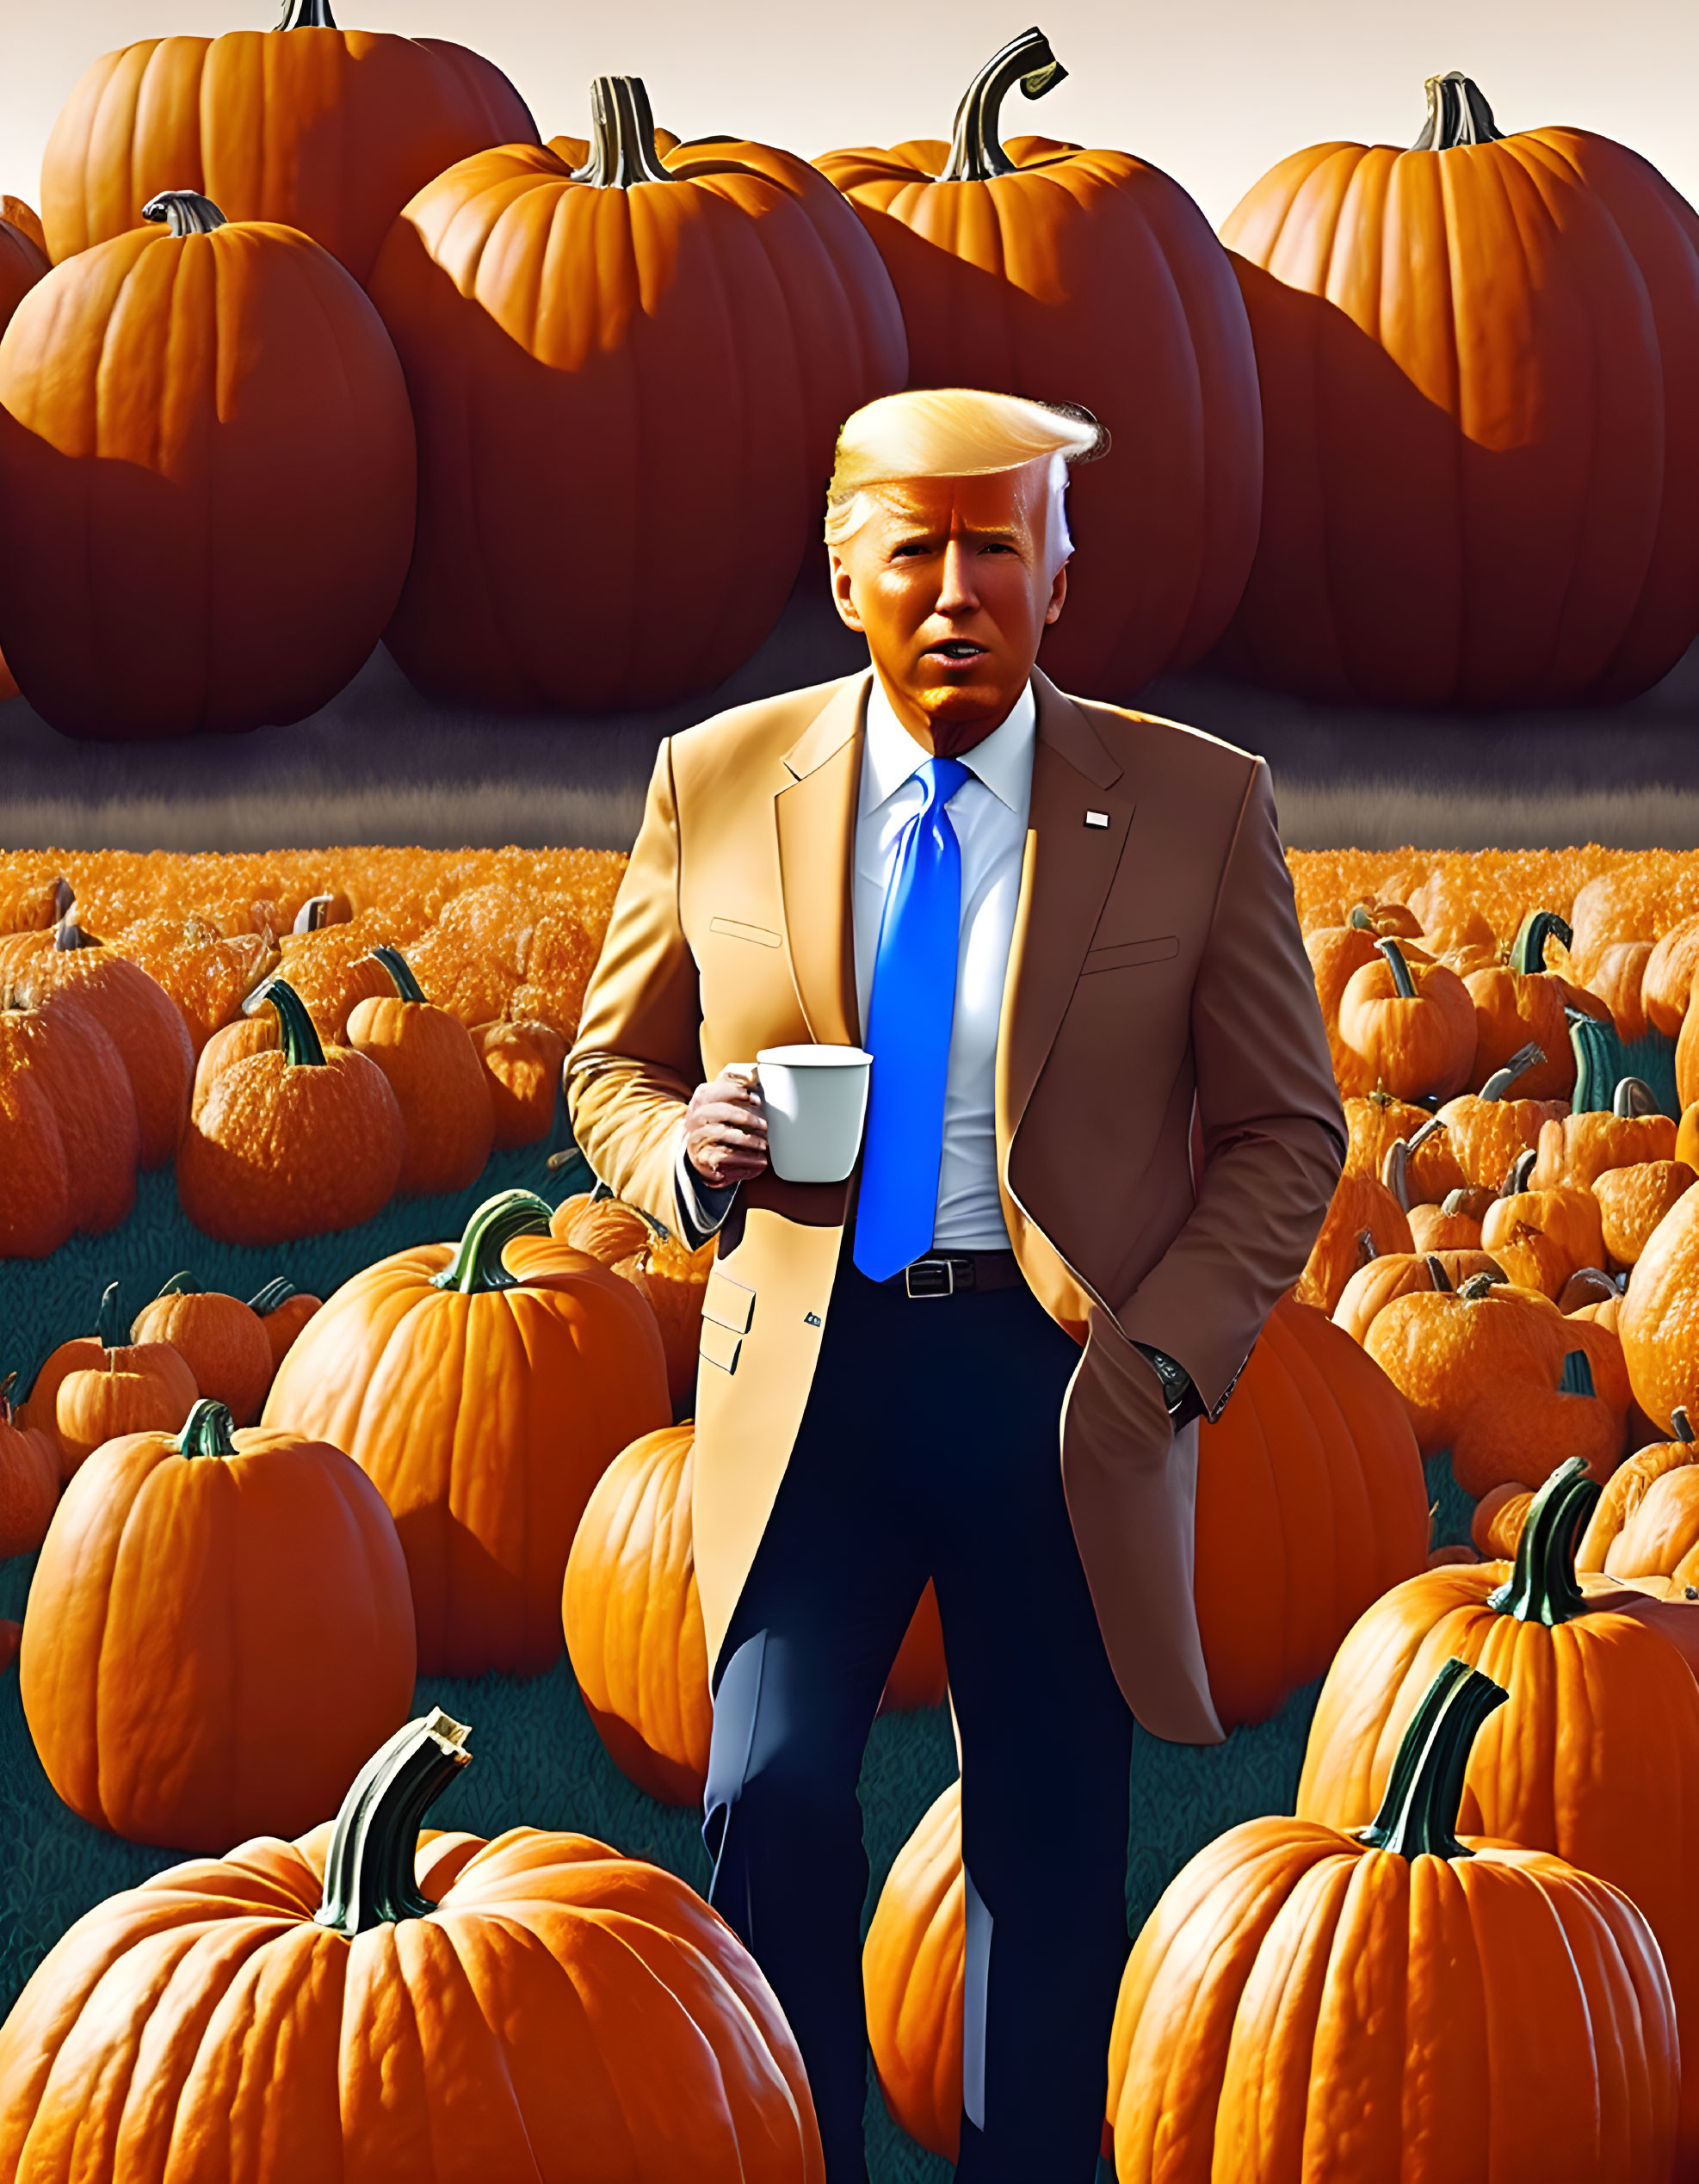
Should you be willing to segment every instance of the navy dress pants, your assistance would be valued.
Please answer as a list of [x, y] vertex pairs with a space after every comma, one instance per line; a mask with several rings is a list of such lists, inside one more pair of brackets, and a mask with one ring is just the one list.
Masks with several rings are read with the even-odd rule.
[[844, 1254], [804, 1422], [720, 1657], [703, 1834], [714, 1863], [709, 1900], [755, 1954], [788, 2018], [809, 2073], [831, 2184], [865, 2184], [866, 2030], [861, 1969], [861, 1919], [869, 1878], [856, 1788], [863, 1749], [887, 1672], [929, 1576], [935, 1582], [962, 1748], [962, 1813], [967, 1909], [961, 2184], [1091, 2184], [1099, 2147], [1114, 2000], [1128, 1953], [1125, 1889], [1133, 1722], [1106, 1657], [1068, 1518], [1060, 1471], [1059, 1413], [1079, 1350], [1024, 1287], [920, 1300], [861, 1276]]

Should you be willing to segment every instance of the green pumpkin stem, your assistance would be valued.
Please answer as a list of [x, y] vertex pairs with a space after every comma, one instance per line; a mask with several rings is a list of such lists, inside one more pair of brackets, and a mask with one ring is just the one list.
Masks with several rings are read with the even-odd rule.
[[502, 1264], [504, 1244], [522, 1234], [547, 1234], [553, 1211], [541, 1197], [527, 1190], [515, 1189], [497, 1194], [479, 1206], [471, 1215], [452, 1261], [430, 1280], [435, 1287], [471, 1294], [512, 1287], [516, 1280]]
[[1000, 114], [1003, 100], [1017, 82], [1028, 100], [1040, 98], [1065, 79], [1068, 71], [1055, 59], [1047, 37], [1035, 26], [1005, 45], [975, 74], [955, 111], [949, 159], [939, 179], [943, 182], [985, 181], [1016, 171], [1000, 142]]
[[1522, 1047], [1486, 1080], [1478, 1096], [1484, 1101], [1499, 1101], [1504, 1099], [1517, 1079], [1545, 1058], [1545, 1050], [1538, 1041], [1529, 1041]]
[[209, 233], [226, 223], [225, 215], [212, 200], [193, 190], [167, 190], [158, 194], [143, 207], [143, 218], [148, 221], [168, 224], [172, 237], [181, 239], [191, 234]]
[[1618, 1045], [1613, 1032], [1600, 1021], [1575, 1009], [1566, 1009], [1571, 1042], [1576, 1062], [1576, 1081], [1571, 1101], [1571, 1113], [1604, 1112], [1612, 1108]]
[[1500, 1197], [1508, 1198], [1522, 1194], [1529, 1189], [1533, 1170], [1537, 1162], [1537, 1148], [1527, 1147], [1518, 1153], [1511, 1163], [1499, 1192]]
[[336, 29], [337, 26], [327, 0], [285, 0], [284, 12], [275, 27], [277, 30], [287, 31], [306, 28], [324, 28]]
[[247, 1301], [249, 1309], [263, 1317], [274, 1312], [292, 1298], [300, 1293], [295, 1286], [286, 1278], [279, 1276], [266, 1284]]
[[1454, 1286], [1442, 1261], [1435, 1254], [1425, 1255], [1424, 1262], [1432, 1289], [1436, 1293], [1449, 1293], [1453, 1291]]
[[609, 75], [593, 78], [590, 93], [591, 133], [589, 155], [584, 164], [573, 171], [571, 179], [595, 186], [627, 188], [642, 182], [670, 182], [673, 178], [655, 151], [653, 116], [646, 89], [640, 77]]
[[372, 959], [380, 964], [393, 981], [402, 999], [411, 1003], [428, 1004], [428, 998], [406, 960], [398, 949], [386, 944], [374, 947], [370, 952]]
[[175, 1274], [160, 1287], [155, 1300], [170, 1296], [185, 1296], [202, 1293], [201, 1286], [197, 1282], [189, 1270], [184, 1269]]
[[281, 1046], [287, 1063], [293, 1066], [325, 1066], [325, 1058], [320, 1039], [305, 1003], [294, 988], [281, 977], [274, 977], [265, 984], [263, 999], [275, 1009], [279, 1018]]
[[120, 1317], [119, 1303], [121, 1284], [116, 1280], [107, 1286], [103, 1292], [96, 1319], [96, 1334], [103, 1349], [109, 1351], [126, 1345], [129, 1339], [127, 1327]]
[[1364, 1844], [1411, 1859], [1424, 1854], [1455, 1860], [1473, 1855], [1455, 1835], [1467, 1764], [1476, 1737], [1487, 1716], [1509, 1698], [1507, 1691], [1480, 1671], [1453, 1657], [1443, 1665], [1416, 1709], [1401, 1737], [1375, 1821], [1357, 1834]]
[[1396, 940], [1387, 937], [1377, 939], [1376, 946], [1385, 959], [1391, 973], [1394, 990], [1399, 997], [1407, 1000], [1418, 997], [1417, 990], [1402, 951]]
[[1455, 1293], [1461, 1299], [1469, 1302], [1479, 1301], [1487, 1297], [1494, 1287], [1501, 1285], [1501, 1277], [1484, 1270], [1466, 1278]]
[[1536, 1493], [1524, 1523], [1511, 1576], [1489, 1596], [1488, 1607], [1521, 1620], [1554, 1626], [1575, 1618], [1587, 1605], [1574, 1570], [1576, 1543], [1601, 1495], [1599, 1485], [1587, 1476], [1585, 1459], [1575, 1456], [1557, 1468]]
[[1460, 71], [1452, 71], [1426, 79], [1427, 117], [1423, 131], [1411, 147], [1412, 151], [1443, 151], [1503, 139], [1504, 133], [1498, 129], [1488, 102], [1473, 81]]
[[398, 1730], [359, 1771], [340, 1808], [326, 1861], [324, 1894], [315, 1922], [351, 1938], [378, 1925], [425, 1916], [436, 1907], [417, 1885], [416, 1866], [418, 1831], [425, 1814], [472, 1756], [464, 1746], [470, 1730], [437, 1708]]
[[1543, 972], [1546, 946], [1554, 936], [1567, 949], [1573, 944], [1572, 927], [1560, 914], [1548, 910], [1530, 911], [1522, 922], [1511, 950], [1510, 966], [1523, 976]]
[[1360, 904], [1354, 906], [1349, 913], [1346, 922], [1349, 929], [1373, 932], [1374, 929], [1373, 920], [1367, 905]]
[[233, 1417], [226, 1406], [214, 1398], [201, 1397], [195, 1402], [174, 1444], [185, 1458], [228, 1458], [238, 1453], [232, 1434]]

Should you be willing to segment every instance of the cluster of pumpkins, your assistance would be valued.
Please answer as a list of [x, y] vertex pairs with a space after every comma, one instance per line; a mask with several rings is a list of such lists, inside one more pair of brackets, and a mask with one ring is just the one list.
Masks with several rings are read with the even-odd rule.
[[1044, 95], [1066, 73], [1038, 29], [1013, 39], [972, 77], [945, 139], [801, 157], [724, 134], [683, 142], [656, 125], [641, 82], [608, 75], [591, 85], [590, 135], [541, 141], [521, 95], [492, 65], [454, 44], [337, 28], [324, 0], [293, 0], [278, 30], [146, 40], [96, 60], [73, 91], [46, 148], [40, 219], [15, 201], [0, 242], [0, 545], [14, 573], [0, 602], [0, 647], [32, 703], [67, 734], [146, 737], [300, 719], [346, 683], [380, 636], [422, 690], [450, 701], [578, 712], [659, 705], [720, 682], [760, 644], [818, 544], [835, 431], [858, 404], [904, 386], [979, 385], [1090, 408], [1114, 443], [1073, 484], [1074, 580], [1045, 663], [1063, 686], [1115, 699], [1211, 651], [1251, 676], [1326, 698], [1480, 706], [1618, 699], [1660, 677], [1699, 629], [1699, 217], [1649, 164], [1613, 141], [1566, 126], [1501, 133], [1477, 87], [1456, 76], [1430, 82], [1428, 123], [1410, 151], [1336, 142], [1294, 154], [1254, 187], [1217, 236], [1180, 184], [1127, 152], [1000, 132], [1007, 95]]
[[0, 1124], [12, 1183], [0, 1204], [0, 1255], [45, 1256], [75, 1233], [102, 1234], [129, 1215], [139, 1171], [175, 1162], [178, 1195], [191, 1221], [220, 1241], [259, 1246], [354, 1226], [375, 1216], [394, 1194], [456, 1192], [477, 1181], [493, 1150], [538, 1143], [555, 1126], [564, 1063], [624, 859], [581, 851], [437, 853], [355, 850], [239, 857], [14, 853], [0, 857]]

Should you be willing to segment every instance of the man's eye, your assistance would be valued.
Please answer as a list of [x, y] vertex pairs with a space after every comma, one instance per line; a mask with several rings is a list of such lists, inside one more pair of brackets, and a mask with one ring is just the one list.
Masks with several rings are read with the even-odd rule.
[[893, 558], [912, 558], [924, 554], [928, 549], [926, 541], [922, 540], [903, 542], [893, 548]]

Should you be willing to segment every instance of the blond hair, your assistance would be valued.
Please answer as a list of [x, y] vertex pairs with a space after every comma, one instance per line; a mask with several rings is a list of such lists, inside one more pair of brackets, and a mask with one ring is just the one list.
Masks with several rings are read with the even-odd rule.
[[1089, 411], [979, 389], [912, 390], [877, 399], [852, 413], [840, 431], [827, 499], [824, 539], [835, 548], [856, 534], [872, 512], [872, 494], [878, 485], [908, 478], [982, 475], [1014, 469], [1050, 457], [1052, 535], [1066, 555], [1071, 549], [1062, 504], [1068, 465], [1103, 453], [1109, 436]]

